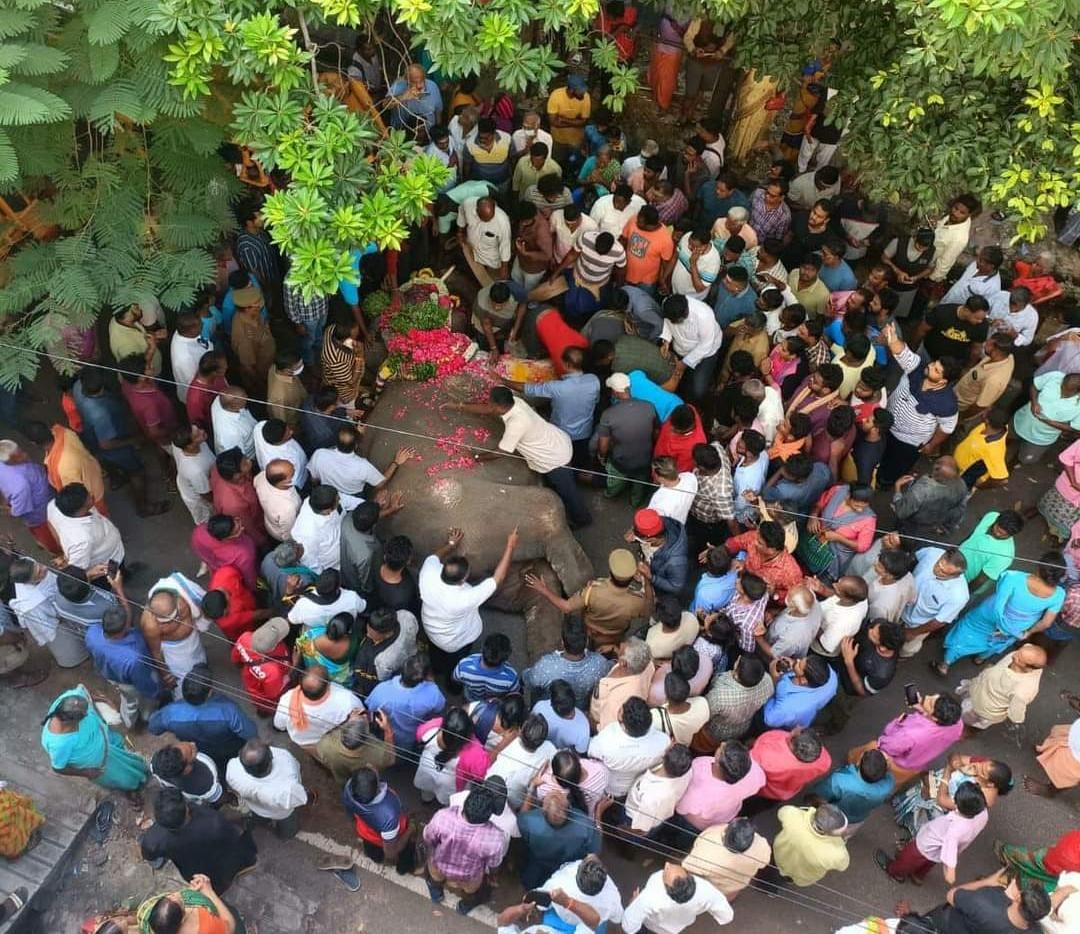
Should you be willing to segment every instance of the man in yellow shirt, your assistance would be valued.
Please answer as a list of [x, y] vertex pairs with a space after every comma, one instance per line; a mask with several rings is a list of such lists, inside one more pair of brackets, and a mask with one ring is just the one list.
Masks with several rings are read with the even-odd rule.
[[815, 808], [789, 806], [781, 807], [777, 815], [782, 828], [773, 841], [774, 862], [781, 875], [791, 880], [796, 886], [805, 887], [816, 884], [830, 871], [844, 871], [849, 867], [850, 859], [842, 834], [847, 826], [847, 819], [840, 809], [830, 804], [823, 804]]
[[986, 489], [1005, 485], [1010, 477], [1006, 459], [1006, 446], [1008, 434], [1007, 419], [1003, 412], [994, 409], [957, 444], [954, 454], [962, 478], [970, 489]]
[[580, 149], [584, 138], [584, 127], [591, 113], [591, 101], [585, 78], [579, 75], [569, 75], [566, 88], [558, 88], [551, 92], [547, 104], [547, 111], [549, 118], [554, 146], [553, 158], [561, 165], [566, 167], [568, 156], [572, 150]]

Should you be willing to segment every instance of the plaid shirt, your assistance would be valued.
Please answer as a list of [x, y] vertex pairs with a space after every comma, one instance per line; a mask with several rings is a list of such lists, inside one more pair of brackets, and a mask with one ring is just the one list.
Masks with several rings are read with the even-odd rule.
[[459, 807], [444, 807], [436, 813], [423, 832], [432, 865], [450, 882], [473, 882], [494, 871], [501, 863], [507, 851], [509, 838], [491, 823], [472, 824], [467, 821]]
[[738, 597], [721, 610], [728, 615], [736, 629], [736, 633], [740, 649], [746, 653], [753, 653], [756, 649], [755, 629], [764, 622], [764, 614], [768, 597], [764, 596], [750, 604], [737, 602]]
[[770, 210], [765, 203], [765, 189], [756, 189], [751, 197], [750, 225], [757, 234], [760, 243], [771, 237], [781, 240], [791, 226], [791, 212], [786, 202], [782, 202], [777, 208]]
[[812, 372], [818, 370], [823, 364], [832, 362], [832, 354], [830, 342], [823, 335], [814, 346], [807, 348], [804, 352], [808, 367]]
[[745, 687], [737, 681], [733, 671], [725, 671], [716, 676], [705, 696], [711, 717], [708, 733], [716, 741], [742, 738], [748, 729], [755, 714], [767, 702], [774, 692], [772, 679], [765, 673], [757, 686]]
[[286, 316], [295, 324], [306, 326], [316, 325], [327, 320], [328, 313], [328, 298], [324, 295], [316, 295], [310, 300], [305, 300], [300, 290], [287, 284], [284, 289], [284, 308]]
[[734, 492], [729, 454], [722, 445], [713, 444], [720, 455], [721, 465], [715, 474], [707, 475], [695, 468], [694, 473], [698, 480], [698, 490], [691, 507], [690, 514], [699, 521], [708, 524], [734, 519], [735, 515], [733, 498]]
[[664, 201], [654, 204], [658, 212], [660, 223], [664, 225], [673, 225], [682, 218], [689, 208], [689, 203], [684, 193], [678, 189], [674, 189], [671, 197]]

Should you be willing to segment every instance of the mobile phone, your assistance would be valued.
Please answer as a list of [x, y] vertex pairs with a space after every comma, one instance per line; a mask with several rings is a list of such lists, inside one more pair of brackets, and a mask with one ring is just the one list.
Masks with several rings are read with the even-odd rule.
[[547, 891], [539, 890], [530, 890], [524, 897], [523, 902], [530, 903], [542, 908], [548, 908], [551, 904], [551, 896]]
[[114, 560], [109, 560], [107, 563], [107, 573], [109, 577], [115, 577], [120, 568], [119, 563]]
[[914, 683], [910, 682], [904, 685], [905, 698], [908, 705], [913, 707], [918, 705], [920, 701], [920, 696], [916, 688]]

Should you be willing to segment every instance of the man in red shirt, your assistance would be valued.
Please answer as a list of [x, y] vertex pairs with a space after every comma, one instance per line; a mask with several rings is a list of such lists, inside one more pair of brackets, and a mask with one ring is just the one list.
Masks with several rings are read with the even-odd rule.
[[768, 587], [774, 602], [784, 602], [789, 589], [802, 583], [804, 574], [795, 558], [785, 550], [785, 533], [781, 524], [772, 520], [760, 523], [757, 529], [746, 532], [728, 539], [725, 545], [730, 554], [736, 555], [740, 552], [745, 552], [744, 566], [746, 570], [763, 579]]
[[765, 771], [766, 783], [758, 792], [759, 797], [781, 801], [791, 800], [806, 786], [827, 774], [831, 768], [831, 756], [814, 733], [797, 728], [791, 731], [771, 730], [764, 732], [755, 740], [751, 748], [751, 758]]
[[228, 387], [226, 376], [227, 358], [223, 352], [209, 351], [200, 358], [197, 374], [189, 386], [185, 405], [189, 421], [194, 425], [198, 425], [207, 431], [211, 431], [211, 407], [215, 398]]
[[698, 411], [692, 405], [684, 404], [673, 409], [671, 414], [661, 427], [654, 449], [654, 457], [669, 456], [675, 459], [677, 469], [680, 473], [693, 471], [695, 464], [692, 451], [696, 445], [708, 443]]
[[253, 592], [246, 588], [240, 572], [236, 567], [225, 565], [215, 570], [208, 583], [208, 591], [202, 602], [203, 615], [216, 622], [221, 631], [230, 641], [234, 641], [243, 633], [254, 629], [256, 625], [269, 619], [274, 610], [269, 609], [259, 609]]
[[206, 522], [196, 526], [191, 535], [191, 548], [212, 573], [221, 568], [232, 564], [239, 572], [244, 585], [253, 593], [257, 586], [257, 559], [255, 542], [245, 531], [245, 523], [239, 518], [217, 513]]
[[117, 364], [122, 371], [121, 390], [124, 398], [130, 408], [139, 428], [150, 441], [162, 448], [168, 448], [178, 423], [176, 413], [170, 400], [147, 374], [148, 370], [144, 357], [126, 357]]
[[257, 630], [243, 632], [234, 644], [231, 655], [233, 663], [240, 665], [242, 682], [259, 715], [265, 717], [273, 714], [282, 695], [290, 687], [292, 670], [289, 663], [290, 653], [283, 641], [289, 633], [290, 626], [287, 620], [281, 617], [274, 617], [261, 625]]

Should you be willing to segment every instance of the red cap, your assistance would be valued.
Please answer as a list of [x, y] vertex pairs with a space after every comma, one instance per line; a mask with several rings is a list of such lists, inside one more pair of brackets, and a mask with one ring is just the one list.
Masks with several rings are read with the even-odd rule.
[[653, 537], [662, 534], [663, 530], [663, 523], [662, 518], [658, 512], [652, 509], [644, 508], [637, 511], [634, 516], [634, 527], [636, 532], [641, 535], [647, 537]]

